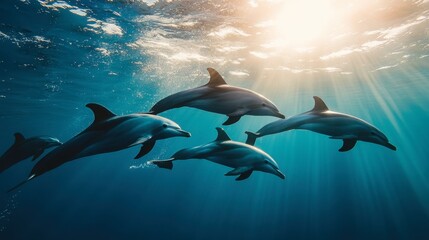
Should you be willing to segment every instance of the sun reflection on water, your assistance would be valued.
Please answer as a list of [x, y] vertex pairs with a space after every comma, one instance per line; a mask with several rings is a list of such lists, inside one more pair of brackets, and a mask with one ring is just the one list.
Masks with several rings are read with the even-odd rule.
[[[427, 23], [429, 16], [429, 3], [422, 1], [413, 1], [409, 2], [397, 1], [362, 1], [315, 0], [295, 1], [263, 0], [223, 2], [216, 4], [209, 2], [201, 2], [197, 7], [199, 11], [184, 8], [186, 1], [175, 0], [168, 3], [176, 7], [167, 7], [156, 1], [150, 1], [157, 10], [154, 15], [139, 17], [136, 21], [146, 28], [136, 42], [128, 44], [156, 59], [154, 63], [161, 61], [165, 64], [159, 73], [162, 75], [181, 67], [183, 72], [198, 74], [202, 69], [191, 69], [191, 62], [202, 66], [214, 66], [220, 69], [224, 67], [233, 72], [239, 71], [250, 73], [230, 75], [246, 79], [252, 78], [255, 65], [259, 66], [260, 71], [267, 71], [261, 75], [273, 74], [280, 71], [288, 75], [324, 73], [340, 76], [357, 74], [356, 64], [361, 64], [361, 58], [371, 58], [374, 64], [363, 64], [358, 66], [361, 71], [380, 71], [397, 67], [404, 63], [424, 58], [429, 50], [425, 41], [411, 42], [410, 38], [417, 39], [425, 39], [428, 30]], [[155, 27], [147, 30], [148, 23], [153, 23]]]

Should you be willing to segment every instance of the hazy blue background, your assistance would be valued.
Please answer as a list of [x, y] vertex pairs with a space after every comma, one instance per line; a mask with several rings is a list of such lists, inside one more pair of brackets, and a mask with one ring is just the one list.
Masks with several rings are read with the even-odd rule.
[[[205, 84], [208, 80], [207, 67], [216, 68], [230, 84], [250, 88], [270, 98], [287, 117], [311, 109], [314, 95], [322, 97], [331, 109], [355, 115], [372, 123], [384, 132], [399, 150], [395, 152], [377, 145], [359, 142], [351, 152], [339, 153], [341, 142], [312, 132], [296, 131], [261, 138], [256, 145], [271, 155], [286, 175], [286, 180], [258, 172], [242, 183], [222, 175], [230, 169], [209, 162], [197, 160], [177, 163], [172, 171], [151, 167], [144, 164], [147, 160], [167, 158], [177, 150], [215, 140], [215, 128], [225, 121], [225, 116], [187, 108], [171, 110], [162, 114], [192, 133], [192, 138], [179, 138], [160, 141], [151, 153], [138, 161], [134, 160], [138, 147], [114, 153], [84, 158], [67, 164], [33, 181], [14, 194], [6, 194], [6, 190], [28, 176], [32, 162], [27, 160], [0, 174], [0, 239], [429, 239], [429, 150], [428, 146], [429, 12], [428, 1], [303, 1], [304, 5], [294, 6], [292, 1], [114, 1], [68, 1], [2, 0], [0, 9], [0, 153], [13, 144], [13, 132], [20, 131], [26, 136], [51, 135], [65, 141], [81, 131], [92, 121], [92, 113], [84, 107], [87, 102], [101, 103], [118, 114], [146, 111], [157, 101], [168, 94]], [[272, 117], [244, 117], [239, 123], [224, 128], [234, 140], [245, 141], [245, 130], [255, 130], [276, 119]]]

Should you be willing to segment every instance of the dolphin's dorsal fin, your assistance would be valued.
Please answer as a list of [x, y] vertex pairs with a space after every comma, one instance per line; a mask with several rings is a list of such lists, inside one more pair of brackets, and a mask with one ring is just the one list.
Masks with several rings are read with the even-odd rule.
[[252, 145], [254, 145], [256, 140], [259, 136], [260, 135], [259, 133], [255, 133], [248, 131], [244, 132], [248, 135], [248, 137], [246, 141], [246, 144], [254, 146]]
[[215, 141], [226, 141], [231, 140], [229, 136], [227, 134], [222, 128], [217, 127], [216, 129], [218, 133], [218, 135]]
[[87, 107], [93, 111], [94, 117], [94, 122], [92, 123], [95, 123], [103, 121], [109, 118], [115, 117], [116, 115], [109, 110], [103, 106], [95, 103], [89, 103], [85, 106]]
[[15, 144], [17, 144], [22, 143], [25, 139], [25, 137], [20, 133], [18, 132], [14, 134], [15, 138]]
[[212, 68], [207, 68], [208, 71], [210, 75], [210, 79], [208, 83], [206, 84], [209, 86], [215, 86], [227, 84], [220, 74], [214, 69]]
[[313, 96], [315, 103], [314, 108], [310, 111], [328, 111], [329, 109], [321, 98], [316, 96]]

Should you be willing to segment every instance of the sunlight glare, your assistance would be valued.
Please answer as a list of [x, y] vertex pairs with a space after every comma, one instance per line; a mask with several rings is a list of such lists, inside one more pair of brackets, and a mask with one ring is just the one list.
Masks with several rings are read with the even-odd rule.
[[319, 39], [327, 31], [335, 13], [329, 0], [304, 0], [302, 1], [291, 1], [285, 2], [275, 17], [274, 25], [275, 33], [275, 38], [278, 39], [285, 44], [297, 47], [307, 47]]

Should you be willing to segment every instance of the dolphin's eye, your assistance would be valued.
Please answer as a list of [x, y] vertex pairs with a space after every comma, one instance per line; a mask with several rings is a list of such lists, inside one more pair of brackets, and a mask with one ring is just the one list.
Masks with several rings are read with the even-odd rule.
[[375, 136], [376, 134], [373, 132], [370, 133], [370, 134]]
[[163, 128], [167, 128], [167, 124], [163, 124], [162, 126]]
[[265, 107], [267, 105], [264, 103], [262, 103], [262, 106]]

